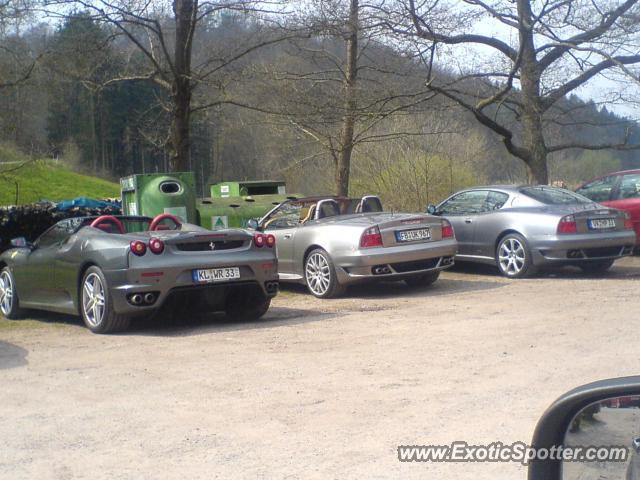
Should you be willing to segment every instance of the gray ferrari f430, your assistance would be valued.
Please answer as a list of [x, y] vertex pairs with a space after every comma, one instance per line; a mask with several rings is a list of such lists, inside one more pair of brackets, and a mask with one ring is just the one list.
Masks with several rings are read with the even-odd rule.
[[367, 196], [360, 199], [351, 199], [344, 197], [312, 197], [288, 201], [276, 207], [259, 221], [253, 223], [253, 228], [276, 236], [279, 277], [281, 281], [304, 283], [312, 294], [320, 298], [328, 298], [338, 295], [347, 285], [359, 282], [387, 280], [402, 280], [411, 285], [428, 285], [436, 281], [441, 270], [452, 266], [457, 244], [451, 225], [447, 220], [429, 215], [404, 213], [383, 212], [380, 200], [374, 196]]
[[151, 315], [162, 310], [183, 314], [187, 311], [224, 311], [232, 318], [257, 319], [268, 310], [271, 299], [278, 292], [277, 261], [274, 250], [275, 240], [273, 236], [261, 234], [254, 235], [245, 230], [210, 231], [194, 225], [183, 224], [175, 217], [165, 214], [155, 218], [106, 216], [71, 218], [60, 221], [44, 233], [32, 245], [22, 238], [11, 241], [14, 247], [0, 255], [0, 311], [7, 319], [19, 317], [23, 308], [38, 309], [80, 315], [89, 329], [96, 333], [106, 333], [125, 329], [132, 318]]
[[457, 260], [483, 263], [496, 265], [504, 276], [513, 278], [524, 277], [533, 273], [538, 267], [554, 265], [575, 265], [590, 273], [603, 272], [610, 268], [615, 260], [632, 253], [636, 240], [636, 236], [628, 214], [622, 211], [605, 207], [568, 190], [547, 186], [491, 186], [473, 188], [456, 193], [437, 206], [429, 205], [428, 212], [448, 219], [454, 228], [459, 245]]

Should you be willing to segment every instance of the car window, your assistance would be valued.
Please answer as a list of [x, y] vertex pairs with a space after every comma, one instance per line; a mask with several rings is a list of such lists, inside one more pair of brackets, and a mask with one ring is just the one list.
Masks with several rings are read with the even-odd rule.
[[457, 215], [481, 213], [487, 211], [488, 207], [486, 203], [488, 191], [484, 190], [474, 190], [460, 193], [461, 194], [456, 195], [440, 205], [439, 210], [440, 213], [446, 215]]
[[297, 227], [302, 221], [306, 219], [310, 212], [310, 208], [315, 206], [312, 204], [303, 205], [302, 203], [293, 203], [284, 203], [266, 219], [263, 224], [263, 228], [267, 230], [290, 228]]
[[492, 211], [501, 209], [507, 201], [510, 196], [504, 192], [490, 191], [489, 192], [485, 201], [486, 209], [488, 211]]
[[623, 176], [621, 182], [618, 194], [617, 195], [617, 199], [640, 198], [640, 173], [635, 174], [628, 174]]
[[614, 175], [602, 178], [591, 182], [578, 189], [577, 193], [586, 197], [595, 202], [610, 201], [612, 191], [618, 177]]
[[73, 229], [68, 221], [63, 221], [56, 224], [46, 231], [36, 240], [35, 245], [40, 248], [44, 248], [59, 244], [65, 240], [73, 233]]
[[541, 186], [534, 187], [525, 187], [520, 189], [521, 193], [535, 200], [547, 205], [589, 204], [593, 202], [590, 199], [570, 191], [553, 187]]

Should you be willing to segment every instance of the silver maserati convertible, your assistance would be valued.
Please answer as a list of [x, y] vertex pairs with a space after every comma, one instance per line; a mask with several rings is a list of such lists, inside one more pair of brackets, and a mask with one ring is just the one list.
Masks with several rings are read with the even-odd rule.
[[539, 267], [545, 265], [575, 265], [590, 273], [604, 272], [618, 259], [631, 254], [637, 239], [629, 217], [625, 212], [601, 206], [582, 196], [566, 190], [547, 186], [491, 186], [473, 188], [456, 193], [438, 205], [428, 206], [428, 212], [448, 219], [453, 226], [459, 245], [457, 260], [478, 262], [496, 265], [504, 276], [515, 278], [529, 276]]
[[346, 285], [367, 280], [403, 280], [410, 285], [429, 285], [437, 280], [440, 271], [453, 265], [453, 258], [457, 250], [457, 245], [451, 225], [447, 220], [429, 215], [383, 212], [380, 200], [374, 196], [367, 196], [360, 199], [351, 199], [344, 197], [311, 197], [288, 201], [276, 207], [258, 221], [250, 222], [250, 226], [275, 236], [280, 281], [305, 283], [312, 294], [320, 298], [327, 298], [339, 295]]

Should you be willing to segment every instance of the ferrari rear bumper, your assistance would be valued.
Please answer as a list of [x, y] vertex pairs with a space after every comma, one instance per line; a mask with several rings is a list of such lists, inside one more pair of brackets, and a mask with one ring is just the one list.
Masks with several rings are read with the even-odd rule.
[[[236, 295], [246, 291], [248, 302], [253, 294], [268, 298], [274, 297], [278, 291], [277, 261], [270, 260], [253, 263], [238, 266], [240, 278], [231, 280], [218, 280], [211, 283], [199, 283], [194, 280], [193, 271], [198, 269], [187, 266], [176, 268], [153, 268], [104, 271], [114, 309], [118, 314], [147, 315], [163, 308], [169, 299], [178, 296], [191, 299], [194, 308], [215, 311], [223, 310], [226, 298], [232, 294]], [[204, 268], [219, 268], [207, 266]]]

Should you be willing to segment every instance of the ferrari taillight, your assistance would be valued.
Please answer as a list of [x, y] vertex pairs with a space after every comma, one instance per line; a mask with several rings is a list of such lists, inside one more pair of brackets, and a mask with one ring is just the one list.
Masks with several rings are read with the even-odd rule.
[[265, 235], [264, 235], [260, 233], [256, 233], [254, 236], [254, 243], [256, 247], [261, 248], [265, 245], [266, 241]]
[[266, 245], [271, 248], [273, 248], [274, 247], [276, 243], [276, 239], [274, 235], [268, 234], [269, 235], [265, 235], [266, 239]]
[[452, 226], [449, 221], [448, 221], [444, 219], [442, 221], [442, 238], [445, 239], [450, 238], [454, 238], [454, 231]]
[[624, 212], [624, 229], [627, 230], [632, 230], [634, 229], [630, 214], [626, 212]]
[[132, 253], [138, 256], [142, 256], [146, 254], [147, 247], [145, 243], [139, 240], [135, 240], [130, 243], [130, 248]]
[[256, 233], [254, 236], [254, 243], [256, 247], [261, 248], [265, 246], [271, 248], [275, 247], [276, 239], [272, 234], [266, 234]]
[[360, 241], [360, 248], [364, 248], [377, 247], [383, 246], [382, 237], [380, 232], [378, 226], [374, 226], [367, 229], [363, 234]]
[[163, 241], [157, 238], [151, 238], [149, 242], [149, 248], [151, 252], [157, 255], [163, 253], [164, 249], [164, 245]]
[[568, 215], [561, 218], [558, 224], [557, 231], [558, 234], [568, 234], [577, 233], [577, 226], [574, 215]]

